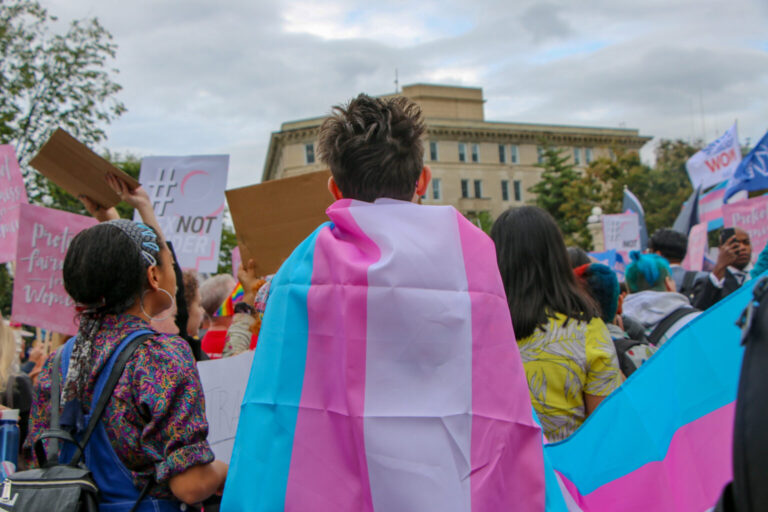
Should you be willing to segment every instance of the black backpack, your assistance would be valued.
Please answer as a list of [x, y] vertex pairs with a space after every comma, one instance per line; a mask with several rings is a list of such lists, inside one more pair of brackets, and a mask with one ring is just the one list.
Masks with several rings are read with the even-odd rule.
[[683, 306], [676, 309], [670, 313], [659, 322], [647, 338], [650, 343], [658, 347], [660, 341], [669, 329], [682, 318], [691, 314], [700, 311], [695, 308], [688, 306]]
[[627, 378], [656, 352], [657, 347], [644, 340], [638, 340], [627, 338], [613, 339], [621, 371]]
[[[60, 428], [61, 348], [55, 355], [52, 372], [50, 429], [42, 433], [33, 446], [40, 468], [17, 472], [11, 475], [3, 482], [0, 492], [0, 511], [91, 512], [98, 512], [99, 492], [91, 472], [81, 460], [83, 456], [83, 450], [99, 421], [128, 360], [139, 346], [151, 334], [143, 334], [130, 341], [116, 360], [113, 369], [97, 402], [90, 420], [79, 443], [67, 432]], [[61, 463], [58, 459], [60, 439], [72, 443], [77, 447], [71, 462]], [[56, 456], [49, 460], [43, 443], [45, 439], [49, 439], [49, 451]], [[150, 484], [146, 485], [133, 508], [141, 501], [149, 490]]]
[[[737, 323], [743, 330], [742, 343], [745, 347], [738, 388], [735, 414], [733, 438], [733, 481], [726, 486], [715, 509], [718, 512], [754, 512], [768, 510], [768, 487], [765, 482], [768, 471], [768, 399], [766, 393], [768, 386], [768, 375], [765, 370], [768, 366], [768, 277], [764, 277], [755, 286], [753, 292], [754, 301], [747, 307]], [[724, 340], [731, 343], [736, 340]]]

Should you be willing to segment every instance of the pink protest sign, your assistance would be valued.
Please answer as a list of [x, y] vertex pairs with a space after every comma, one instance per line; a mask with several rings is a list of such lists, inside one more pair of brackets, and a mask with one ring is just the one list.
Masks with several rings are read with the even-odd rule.
[[682, 267], [686, 270], [693, 271], [703, 271], [704, 257], [706, 253], [708, 244], [708, 222], [703, 222], [692, 227], [688, 237], [688, 246], [686, 256], [682, 263]]
[[231, 253], [232, 263], [232, 272], [236, 280], [237, 278], [238, 269], [242, 261], [239, 245], [233, 249]]
[[58, 210], [37, 206], [22, 204], [19, 208], [19, 229], [12, 310], [12, 317], [14, 321], [72, 335], [77, 331], [74, 302], [64, 289], [62, 273], [64, 259], [71, 240], [82, 230], [97, 224], [95, 219]]
[[750, 236], [754, 262], [768, 241], [768, 196], [760, 196], [754, 198], [723, 206], [724, 224], [725, 227], [738, 227], [745, 230]]
[[13, 261], [16, 255], [16, 245], [18, 230], [18, 204], [26, 204], [28, 199], [13, 145], [0, 145], [0, 262], [6, 262]]

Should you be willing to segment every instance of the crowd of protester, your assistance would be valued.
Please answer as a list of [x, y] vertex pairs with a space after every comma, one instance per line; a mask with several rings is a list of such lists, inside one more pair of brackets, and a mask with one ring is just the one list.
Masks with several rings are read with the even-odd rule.
[[[106, 434], [98, 450], [113, 455], [121, 469], [113, 500], [132, 504], [141, 489], [148, 488], [148, 499], [160, 510], [178, 510], [178, 502], [196, 504], [223, 489], [228, 465], [216, 460], [208, 443], [203, 394], [195, 360], [234, 356], [257, 346], [260, 325], [268, 305], [271, 276], [256, 275], [252, 260], [238, 269], [237, 279], [227, 274], [205, 278], [186, 270], [178, 280], [175, 262], [142, 189], [130, 190], [114, 178], [109, 182], [118, 195], [141, 213], [143, 223], [120, 220], [113, 209], [105, 210], [86, 198], [82, 201], [101, 223], [76, 235], [66, 254], [63, 271], [65, 289], [77, 303], [80, 331], [67, 345], [70, 354], [60, 388], [63, 405], [62, 422], [73, 426], [92, 407], [95, 381], [112, 353], [127, 333], [146, 329], [152, 334], [132, 356], [102, 419]], [[722, 229], [718, 259], [712, 272], [690, 272], [682, 268], [688, 238], [670, 229], [661, 229], [650, 238], [648, 253], [632, 252], [622, 285], [613, 269], [594, 261], [580, 248], [567, 248], [553, 217], [534, 205], [508, 209], [494, 223], [490, 235], [496, 249], [499, 277], [504, 289], [532, 403], [548, 441], [567, 439], [621, 383], [702, 311], [737, 289], [749, 278], [751, 251], [749, 236], [742, 229]], [[24, 351], [17, 332], [0, 324], [0, 404], [20, 409], [25, 463], [36, 465], [32, 445], [49, 426], [54, 352], [45, 358], [39, 343]], [[357, 184], [351, 155], [326, 156], [339, 197], [360, 199], [359, 190], [373, 191], [366, 201], [392, 196], [390, 191], [406, 182], [411, 192], [399, 200], [419, 199], [414, 190], [423, 171], [420, 148], [377, 147], [378, 135], [367, 127], [346, 127], [365, 137], [373, 155], [384, 152], [391, 169], [412, 168]], [[357, 107], [400, 115], [402, 126], [421, 123], [413, 106], [360, 96]], [[763, 271], [768, 259], [764, 250], [752, 274]], [[392, 139], [393, 126], [376, 126]], [[365, 144], [354, 149], [367, 157]], [[184, 304], [176, 299], [180, 286]], [[99, 466], [90, 467], [99, 478]]]

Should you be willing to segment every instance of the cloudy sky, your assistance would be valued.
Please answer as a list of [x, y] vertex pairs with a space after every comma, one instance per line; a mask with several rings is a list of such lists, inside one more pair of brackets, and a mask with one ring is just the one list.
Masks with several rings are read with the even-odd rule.
[[488, 120], [639, 128], [642, 134], [668, 138], [713, 139], [737, 119], [742, 143], [748, 136], [754, 144], [768, 128], [768, 6], [767, 0], [581, 0], [521, 1], [449, 0], [410, 2], [295, 1], [95, 0], [42, 0], [42, 4], [63, 22], [97, 16], [119, 45], [114, 67], [119, 68], [120, 97], [129, 111], [108, 128], [108, 149], [142, 156], [226, 153], [231, 154], [229, 188], [259, 181], [270, 135], [285, 121], [318, 116], [360, 92], [379, 94], [392, 92], [397, 68], [401, 85], [422, 82], [483, 87]]

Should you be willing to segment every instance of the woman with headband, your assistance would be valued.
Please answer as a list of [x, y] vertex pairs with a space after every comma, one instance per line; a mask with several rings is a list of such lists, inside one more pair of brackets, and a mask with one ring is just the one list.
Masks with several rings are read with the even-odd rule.
[[[110, 472], [111, 492], [101, 494], [122, 497], [112, 510], [130, 510], [141, 490], [147, 488], [152, 510], [185, 510], [184, 504], [199, 503], [223, 488], [228, 465], [216, 460], [207, 441], [208, 426], [205, 415], [203, 393], [194, 359], [188, 344], [177, 336], [152, 332], [130, 358], [101, 419], [106, 435], [103, 442], [94, 434], [89, 443], [102, 442], [98, 448], [124, 469]], [[115, 349], [127, 335], [138, 330], [152, 329], [149, 322], [162, 319], [173, 308], [177, 281], [168, 247], [152, 228], [144, 224], [121, 219], [101, 223], [81, 232], [72, 240], [63, 265], [64, 287], [77, 304], [79, 331], [71, 346], [68, 368], [61, 387], [62, 423], [70, 416], [86, 413], [99, 373]], [[37, 396], [31, 412], [28, 447], [49, 427], [52, 354], [40, 374]], [[86, 462], [98, 481], [105, 465]]]

